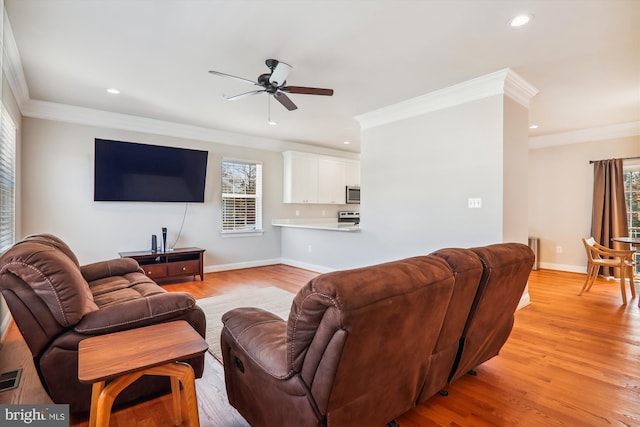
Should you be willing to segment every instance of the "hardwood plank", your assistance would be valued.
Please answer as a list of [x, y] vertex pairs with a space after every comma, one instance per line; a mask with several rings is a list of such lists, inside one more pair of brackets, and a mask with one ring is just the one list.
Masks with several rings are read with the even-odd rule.
[[[477, 368], [478, 377], [464, 376], [447, 388], [449, 396], [445, 397], [437, 395], [397, 419], [402, 427], [455, 426], [555, 426], [640, 425], [640, 345], [640, 312], [636, 298], [623, 307], [618, 282], [599, 278], [588, 293], [577, 296], [585, 279], [584, 274], [540, 270], [532, 272], [529, 283], [532, 304], [517, 312], [513, 332], [499, 355]], [[205, 280], [180, 281], [163, 286], [170, 291], [188, 291], [198, 298], [212, 296], [235, 286], [275, 286], [294, 292], [318, 274], [282, 265], [205, 274]], [[247, 427], [246, 421], [227, 403], [223, 367], [207, 353], [204, 377], [196, 381], [201, 425], [215, 427]], [[12, 324], [0, 353], [1, 373], [24, 365], [25, 369], [19, 389], [0, 393], [0, 403], [50, 403], [39, 383], [28, 350], [16, 328]], [[171, 426], [172, 400], [168, 395], [115, 411], [110, 426]], [[85, 419], [72, 419], [72, 427], [86, 427]]]

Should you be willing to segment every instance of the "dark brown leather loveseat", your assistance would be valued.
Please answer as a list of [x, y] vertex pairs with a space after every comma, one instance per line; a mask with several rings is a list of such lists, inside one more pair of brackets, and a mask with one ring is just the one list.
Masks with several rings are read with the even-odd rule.
[[364, 268], [325, 274], [313, 279], [295, 295], [288, 319], [284, 320], [273, 314], [256, 308], [238, 308], [225, 313], [221, 341], [226, 383], [229, 401], [253, 427], [362, 426], [382, 426], [433, 395], [463, 374], [497, 354], [510, 334], [516, 309], [528, 279], [535, 257], [527, 245], [508, 243], [470, 249], [444, 249], [431, 254]]
[[[116, 259], [80, 266], [75, 255], [65, 243], [55, 236], [44, 234], [30, 236], [17, 243], [0, 258], [0, 289], [13, 317], [33, 356], [34, 363], [42, 384], [54, 403], [69, 403], [71, 412], [84, 412], [90, 409], [91, 386], [78, 382], [78, 342], [89, 337], [174, 320], [185, 320], [204, 338], [206, 326], [205, 316], [190, 294], [166, 291], [145, 276], [135, 260], [126, 258]], [[128, 402], [170, 391], [169, 379], [165, 377], [144, 376], [119, 394], [116, 404]], [[204, 367], [204, 356], [186, 361], [191, 364], [197, 377], [201, 377]]]

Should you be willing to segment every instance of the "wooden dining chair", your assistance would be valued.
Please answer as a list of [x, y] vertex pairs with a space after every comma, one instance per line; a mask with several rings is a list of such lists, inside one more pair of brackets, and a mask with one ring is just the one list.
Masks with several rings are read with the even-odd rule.
[[631, 250], [617, 250], [598, 244], [593, 237], [581, 238], [588, 256], [587, 277], [579, 295], [586, 291], [589, 291], [598, 276], [599, 267], [611, 267], [618, 268], [620, 272], [620, 282], [623, 304], [627, 305], [627, 300], [625, 286], [625, 279], [629, 279], [632, 297], [636, 297], [633, 268], [634, 264], [633, 257], [635, 251]]

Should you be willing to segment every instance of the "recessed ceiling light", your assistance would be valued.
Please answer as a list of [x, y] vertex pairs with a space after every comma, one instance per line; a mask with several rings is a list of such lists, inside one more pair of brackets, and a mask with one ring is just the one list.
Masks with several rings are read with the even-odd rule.
[[516, 16], [509, 21], [509, 26], [512, 28], [520, 28], [530, 23], [533, 18], [533, 15], [529, 14], [521, 14]]
[[530, 129], [538, 129], [539, 127], [539, 125], [533, 124], [534, 125], [530, 125], [529, 128]]
[[111, 94], [118, 95], [116, 94], [120, 94], [120, 91], [118, 89], [112, 88], [107, 88], [106, 91], [107, 92]]
[[348, 141], [345, 141], [343, 143], [346, 145], [348, 145], [352, 142]]

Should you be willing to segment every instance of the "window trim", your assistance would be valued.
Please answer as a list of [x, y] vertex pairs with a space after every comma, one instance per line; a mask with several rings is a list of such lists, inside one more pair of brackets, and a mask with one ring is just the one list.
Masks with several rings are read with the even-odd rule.
[[[1, 225], [0, 228], [0, 254], [11, 247], [15, 242], [16, 232], [16, 198], [17, 176], [17, 127], [13, 119], [3, 104], [0, 104], [0, 163], [4, 161], [2, 169], [5, 171], [0, 173], [0, 180], [3, 176], [9, 182], [11, 202], [9, 203], [11, 231], [9, 236], [3, 234]], [[5, 169], [8, 163], [10, 170]], [[8, 243], [2, 245], [3, 240]]]
[[[262, 204], [263, 206], [263, 162], [256, 160], [250, 160], [228, 157], [223, 157], [220, 164], [221, 168], [221, 223], [220, 236], [226, 238], [260, 236], [264, 234], [263, 213]], [[222, 180], [224, 179], [223, 168], [224, 163], [230, 163], [251, 165], [258, 167], [259, 174], [256, 178], [256, 206], [255, 210], [256, 218], [256, 228], [243, 230], [241, 229], [224, 229], [224, 219], [225, 207], [224, 209], [225, 194], [240, 194], [238, 193], [225, 193], [223, 190], [224, 184]]]
[[[633, 196], [638, 194], [639, 190], [635, 186], [631, 188], [631, 175], [633, 174], [640, 175], [640, 159], [624, 159], [623, 164], [624, 192], [625, 202], [627, 205], [628, 236], [635, 237], [640, 236], [640, 230], [638, 227], [634, 227], [633, 218], [634, 214], [638, 214], [639, 210], [629, 209], [634, 207], [633, 200]], [[632, 245], [631, 249], [637, 249], [634, 258], [637, 264], [634, 268], [634, 274], [640, 273], [640, 248], [634, 248]]]

